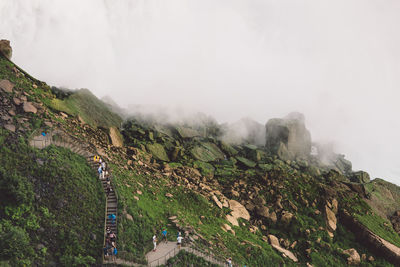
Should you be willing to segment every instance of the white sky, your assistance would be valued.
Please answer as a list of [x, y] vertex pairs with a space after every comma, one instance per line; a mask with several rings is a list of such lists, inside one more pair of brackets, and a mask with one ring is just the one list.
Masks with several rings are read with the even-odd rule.
[[29, 72], [50, 84], [72, 88], [88, 88], [99, 97], [109, 95], [121, 106], [137, 105], [156, 107], [161, 105], [178, 112], [198, 110], [213, 116], [220, 122], [233, 121], [249, 116], [262, 123], [273, 117], [281, 117], [292, 111], [304, 112], [314, 140], [321, 140], [334, 143], [337, 151], [353, 162], [353, 168], [366, 170], [374, 177], [382, 177], [400, 185], [400, 159], [397, 154], [400, 147], [400, 90], [400, 1], [340, 0], [332, 1], [236, 0], [162, 0], [158, 1], [148, 0], [0, 0], [0, 37], [11, 40], [14, 52], [13, 60]]

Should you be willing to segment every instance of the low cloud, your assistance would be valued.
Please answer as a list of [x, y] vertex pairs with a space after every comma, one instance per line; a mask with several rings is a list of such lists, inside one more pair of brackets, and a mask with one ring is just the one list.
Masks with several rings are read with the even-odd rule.
[[315, 141], [333, 142], [335, 151], [346, 155], [353, 163], [354, 169], [365, 169], [374, 177], [382, 177], [400, 185], [400, 163], [396, 154], [400, 147], [399, 93], [400, 79], [400, 37], [395, 26], [400, 24], [398, 1], [391, 0], [378, 7], [376, 1], [260, 1], [212, 1], [94, 0], [79, 1], [25, 0], [2, 0], [0, 4], [0, 36], [11, 40], [14, 52], [14, 61], [29, 72], [52, 85], [74, 88], [88, 88], [99, 97], [108, 95], [122, 107], [134, 106], [152, 110], [171, 111], [179, 114], [201, 112], [212, 115], [220, 122], [234, 122], [244, 117], [251, 117], [263, 125], [271, 117], [282, 117], [292, 111], [305, 113], [306, 123]]

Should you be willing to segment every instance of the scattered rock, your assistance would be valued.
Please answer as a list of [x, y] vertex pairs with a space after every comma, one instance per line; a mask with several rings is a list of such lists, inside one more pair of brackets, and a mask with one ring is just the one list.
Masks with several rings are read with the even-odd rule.
[[265, 206], [260, 206], [256, 208], [256, 211], [257, 215], [264, 217], [266, 217], [266, 218], [270, 215], [269, 212], [269, 208]]
[[134, 198], [137, 202], [139, 199], [139, 197], [138, 196], [134, 196]]
[[214, 194], [212, 197], [213, 200], [220, 209], [222, 209], [223, 205], [222, 204]]
[[9, 80], [0, 80], [0, 90], [1, 88], [4, 92], [11, 93], [13, 90], [14, 86], [13, 82], [12, 84]]
[[[137, 194], [142, 195], [142, 191], [138, 190], [137, 189]], [[171, 194], [171, 196], [172, 196], [172, 195]]]
[[4, 128], [8, 130], [8, 131], [15, 132], [16, 128], [14, 125], [10, 124], [6, 124], [5, 126], [4, 124]]
[[294, 216], [292, 213], [288, 212], [284, 212], [282, 215], [281, 220], [282, 223], [287, 226], [288, 225], [289, 225]]
[[357, 251], [353, 248], [349, 248], [351, 249], [344, 250], [343, 253], [349, 256], [347, 259], [347, 263], [350, 265], [359, 265], [361, 260], [360, 256]]
[[172, 198], [174, 196], [172, 194], [168, 193], [166, 193], [165, 196], [169, 198]]
[[51, 122], [47, 121], [44, 122], [46, 126], [51, 127], [49, 128], [53, 127], [53, 124]]
[[17, 106], [21, 104], [21, 100], [19, 98], [15, 97], [13, 97], [13, 101], [16, 106], [17, 104]]
[[231, 228], [232, 227], [227, 224], [223, 224], [223, 226], [221, 226], [221, 229], [226, 232], [228, 232], [228, 231], [232, 233], [234, 235], [235, 235], [235, 231]]
[[131, 220], [129, 221], [133, 221], [133, 219], [132, 215], [131, 215], [127, 213], [125, 215], [126, 219]]
[[280, 246], [279, 241], [277, 237], [273, 235], [268, 235], [269, 241], [271, 245]]
[[30, 102], [24, 102], [23, 107], [24, 112], [28, 112], [26, 113], [30, 112], [36, 114], [37, 112], [37, 108]]
[[61, 117], [65, 119], [69, 117], [68, 116], [66, 113], [62, 112], [60, 112]]

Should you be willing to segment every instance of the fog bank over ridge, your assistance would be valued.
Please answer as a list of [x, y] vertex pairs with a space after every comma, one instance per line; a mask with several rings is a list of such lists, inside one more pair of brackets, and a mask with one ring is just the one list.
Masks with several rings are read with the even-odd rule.
[[9, 39], [13, 48], [13, 60], [30, 73], [52, 85], [74, 88], [88, 88], [99, 97], [107, 95], [124, 107], [132, 106], [163, 110], [162, 106], [178, 115], [199, 111], [214, 116], [219, 122], [234, 122], [243, 117], [251, 117], [264, 125], [272, 117], [283, 117], [294, 110], [304, 114], [314, 141], [333, 142], [336, 152], [345, 154], [347, 159], [352, 160], [354, 170], [361, 169], [368, 171], [372, 177], [381, 177], [400, 185], [400, 159], [396, 156], [400, 146], [400, 106], [398, 102], [400, 98], [400, 37], [398, 33], [400, 2], [392, 0], [381, 3], [374, 1], [268, 1], [263, 0], [245, 1], [186, 1], [180, 0], [158, 1], [110, 0], [62, 1], [40, 0], [2, 0], [0, 4], [0, 38]]

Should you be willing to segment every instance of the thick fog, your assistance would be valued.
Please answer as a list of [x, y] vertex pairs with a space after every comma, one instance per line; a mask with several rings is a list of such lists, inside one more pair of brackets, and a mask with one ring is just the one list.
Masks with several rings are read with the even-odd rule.
[[224, 0], [140, 0], [0, 0], [0, 37], [11, 40], [14, 61], [29, 72], [50, 84], [72, 88], [88, 88], [99, 97], [109, 96], [120, 105], [181, 114], [192, 111], [200, 111], [213, 116], [220, 122], [234, 122], [243, 117], [250, 117], [264, 124], [271, 117], [282, 117], [292, 111], [305, 113], [307, 126], [311, 131], [313, 139], [333, 143], [336, 151], [345, 154], [353, 163], [353, 168], [369, 171], [372, 177], [381, 177], [400, 185], [400, 118], [400, 33], [400, 2], [395, 0], [381, 1], [356, 0], [316, 1], [253, 0], [244, 1]]

